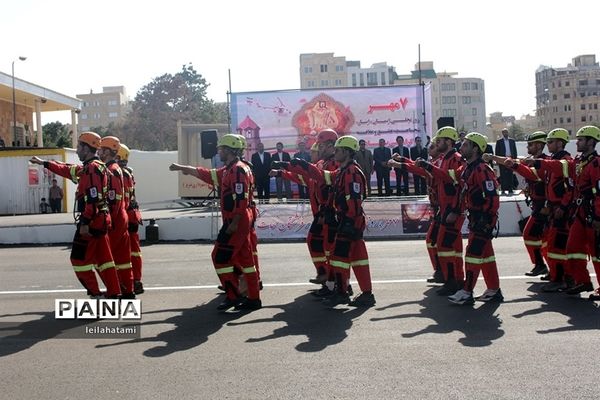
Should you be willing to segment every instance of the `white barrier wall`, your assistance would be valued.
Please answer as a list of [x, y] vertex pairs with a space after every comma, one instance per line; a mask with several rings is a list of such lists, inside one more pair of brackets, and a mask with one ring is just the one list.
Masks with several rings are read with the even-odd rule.
[[177, 173], [171, 172], [168, 168], [171, 163], [177, 162], [177, 151], [155, 151], [151, 152], [135, 150], [131, 150], [128, 164], [133, 170], [136, 182], [136, 191], [137, 199], [142, 208], [152, 207], [152, 203], [169, 202], [179, 198], [178, 191], [178, 178]]

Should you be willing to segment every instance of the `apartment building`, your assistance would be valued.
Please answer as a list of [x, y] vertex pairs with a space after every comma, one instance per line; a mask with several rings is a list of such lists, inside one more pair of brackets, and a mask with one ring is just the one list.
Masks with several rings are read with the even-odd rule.
[[599, 108], [600, 98], [600, 67], [594, 54], [576, 56], [566, 67], [557, 68], [546, 66], [540, 66], [536, 71], [536, 113], [539, 129], [547, 132], [555, 128], [566, 128], [572, 136], [582, 126], [600, 123], [600, 112]]
[[112, 122], [118, 122], [123, 118], [129, 110], [129, 103], [124, 86], [111, 86], [103, 87], [102, 93], [94, 93], [91, 89], [89, 94], [78, 94], [76, 97], [82, 101], [82, 107], [79, 116], [79, 125], [81, 131], [89, 130], [93, 127], [106, 127]]

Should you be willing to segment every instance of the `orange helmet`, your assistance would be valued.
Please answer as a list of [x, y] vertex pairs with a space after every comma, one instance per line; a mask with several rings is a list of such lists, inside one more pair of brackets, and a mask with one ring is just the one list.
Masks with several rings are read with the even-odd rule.
[[317, 143], [324, 143], [328, 141], [330, 141], [335, 142], [338, 138], [338, 134], [332, 129], [328, 128], [319, 132], [318, 136], [317, 137]]
[[117, 137], [111, 136], [106, 136], [100, 140], [100, 147], [109, 149], [118, 152], [120, 148], [120, 141]]
[[129, 148], [124, 144], [121, 143], [117, 154], [120, 158], [120, 159], [124, 161], [128, 161], [128, 159], [130, 152]]
[[99, 149], [100, 145], [101, 136], [94, 132], [88, 131], [89, 132], [84, 132], [79, 136], [78, 141], [86, 144], [90, 146], [95, 149]]

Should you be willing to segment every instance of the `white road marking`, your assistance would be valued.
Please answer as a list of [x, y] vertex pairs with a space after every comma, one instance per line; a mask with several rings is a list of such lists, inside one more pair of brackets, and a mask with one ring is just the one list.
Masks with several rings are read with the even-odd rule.
[[[68, 293], [78, 293], [85, 292], [85, 289], [55, 289], [53, 290], [26, 290], [4, 291], [0, 291], [0, 295], [33, 294], [45, 294]], [[189, 290], [197, 290], [216, 289], [217, 284], [212, 284], [211, 285], [177, 286], [144, 287], [146, 291], [166, 291]], [[372, 284], [426, 283], [426, 279], [401, 279], [399, 280], [373, 280]], [[316, 287], [318, 286], [310, 283], [299, 282], [297, 283], [280, 283], [264, 284], [265, 287], [290, 287], [305, 286]], [[538, 280], [539, 278], [520, 275], [515, 276], [506, 276], [500, 277], [500, 280]], [[590, 274], [591, 277], [595, 277], [595, 274]], [[481, 276], [478, 280], [484, 280]], [[353, 280], [351, 283], [356, 284]], [[538, 281], [541, 283], [544, 281]]]

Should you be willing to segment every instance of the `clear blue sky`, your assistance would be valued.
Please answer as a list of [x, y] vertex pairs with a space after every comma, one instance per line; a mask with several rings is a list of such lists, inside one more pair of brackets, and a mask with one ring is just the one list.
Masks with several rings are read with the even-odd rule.
[[[585, 54], [600, 54], [596, 19], [600, 12], [600, 3], [589, 1], [464, 1], [442, 2], [426, 0], [415, 2], [386, 1], [376, 2], [307, 0], [303, 1], [156, 1], [121, 1], [19, 0], [2, 4], [3, 22], [0, 27], [3, 39], [0, 70], [9, 73], [12, 61], [23, 55], [28, 60], [16, 63], [16, 76], [71, 96], [108, 86], [124, 85], [132, 99], [141, 87], [159, 75], [178, 72], [183, 64], [191, 62], [210, 84], [208, 96], [216, 101], [225, 101], [228, 84], [227, 70], [231, 69], [233, 91], [254, 91], [299, 88], [299, 53], [333, 52], [350, 60], [360, 60], [363, 66], [385, 61], [394, 66], [399, 74], [408, 73], [417, 61], [417, 45], [421, 43], [422, 61], [433, 61], [437, 71], [458, 72], [460, 77], [477, 77], [486, 80], [486, 112], [502, 111], [506, 116], [533, 113], [535, 108], [535, 71], [539, 65], [566, 66], [574, 56]], [[44, 116], [45, 122], [57, 119], [51, 114]]]

